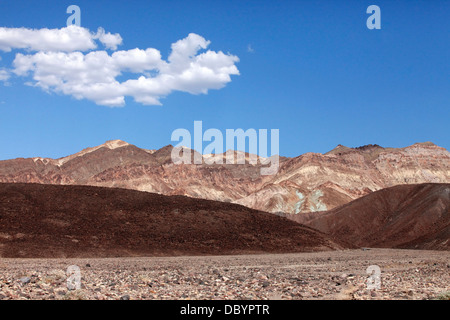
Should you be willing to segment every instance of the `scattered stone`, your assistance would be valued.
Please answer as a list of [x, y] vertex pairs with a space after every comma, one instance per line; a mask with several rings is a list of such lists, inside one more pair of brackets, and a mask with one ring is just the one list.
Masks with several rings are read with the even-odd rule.
[[[445, 252], [374, 249], [365, 254], [358, 250], [316, 253], [250, 255], [210, 257], [155, 258], [137, 258], [92, 259], [92, 265], [96, 266], [95, 270], [87, 268], [82, 273], [82, 289], [68, 291], [66, 269], [69, 261], [54, 259], [12, 260], [1, 267], [0, 280], [0, 299], [117, 300], [146, 299], [159, 300], [204, 300], [217, 299], [221, 300], [310, 299], [445, 299], [449, 298], [448, 287], [449, 280], [448, 265], [450, 253]], [[368, 290], [366, 269], [369, 264], [381, 265], [382, 273], [381, 290]], [[17, 275], [28, 274], [29, 270], [33, 270], [29, 283], [23, 286]], [[86, 262], [73, 259], [69, 264], [85, 266]], [[334, 261], [331, 268], [326, 262], [329, 257]]]
[[67, 292], [63, 290], [60, 290], [56, 291], [56, 294], [62, 296], [64, 296], [66, 293]]
[[27, 277], [24, 277], [20, 278], [20, 280], [23, 285], [27, 284], [31, 282], [31, 278]]

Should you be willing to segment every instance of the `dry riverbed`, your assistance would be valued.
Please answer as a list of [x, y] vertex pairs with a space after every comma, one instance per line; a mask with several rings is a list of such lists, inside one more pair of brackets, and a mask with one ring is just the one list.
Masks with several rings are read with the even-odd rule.
[[[194, 299], [375, 299], [419, 299], [450, 298], [450, 251], [438, 251], [376, 249], [368, 250], [352, 250], [309, 253], [230, 256], [173, 257], [81, 259], [8, 259], [0, 258], [0, 299]], [[67, 268], [72, 265], [79, 266], [81, 278], [81, 289], [68, 290], [67, 275]], [[376, 275], [370, 276], [366, 271], [370, 265], [378, 265], [381, 271], [379, 288], [368, 289], [368, 278], [375, 279]]]

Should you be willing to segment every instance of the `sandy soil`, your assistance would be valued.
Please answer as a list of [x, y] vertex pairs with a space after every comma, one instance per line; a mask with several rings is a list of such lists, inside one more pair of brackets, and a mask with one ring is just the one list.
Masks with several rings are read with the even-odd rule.
[[[395, 249], [375, 249], [365, 250], [348, 250], [312, 253], [223, 256], [134, 258], [68, 259], [0, 259], [0, 299], [217, 299], [431, 299], [450, 295], [450, 251], [403, 250]], [[68, 290], [66, 269], [73, 264], [80, 268], [81, 280], [81, 289]], [[380, 289], [367, 289], [369, 275], [366, 271], [370, 265], [380, 266]]]

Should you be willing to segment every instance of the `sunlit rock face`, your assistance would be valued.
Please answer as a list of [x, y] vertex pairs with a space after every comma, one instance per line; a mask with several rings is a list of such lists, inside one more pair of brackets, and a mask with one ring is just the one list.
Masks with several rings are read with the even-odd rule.
[[[169, 145], [158, 150], [146, 150], [119, 140], [115, 140], [60, 159], [36, 158], [0, 161], [0, 182], [13, 182], [117, 187], [158, 193], [168, 195], [184, 195], [192, 197], [242, 204], [248, 207], [273, 213], [297, 215], [303, 213], [329, 210], [380, 189], [401, 184], [434, 183], [450, 183], [450, 154], [446, 149], [430, 143], [418, 143], [408, 147], [396, 149], [370, 145], [357, 148], [350, 148], [340, 145], [326, 154], [307, 153], [294, 158], [280, 157], [279, 171], [274, 175], [264, 176], [260, 172], [265, 160], [259, 157], [256, 164], [211, 164], [184, 164], [176, 165], [172, 162], [171, 155], [173, 147]], [[203, 155], [204, 160], [212, 155]], [[245, 160], [251, 158], [246, 153]]]

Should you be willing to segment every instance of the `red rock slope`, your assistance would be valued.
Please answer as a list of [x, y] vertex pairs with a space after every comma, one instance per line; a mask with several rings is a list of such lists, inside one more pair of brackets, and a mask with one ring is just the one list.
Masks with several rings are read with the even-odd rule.
[[375, 145], [353, 148], [339, 146], [325, 154], [309, 153], [293, 158], [281, 158], [279, 172], [273, 176], [260, 176], [261, 164], [225, 165], [174, 165], [171, 160], [172, 145], [158, 150], [145, 150], [116, 139], [100, 146], [86, 149], [76, 154], [60, 159], [37, 158], [0, 161], [0, 182], [9, 182], [86, 185], [122, 188], [153, 192], [168, 195], [184, 195], [197, 198], [238, 203], [261, 211], [294, 214], [329, 210], [380, 189], [401, 184], [434, 183], [450, 183], [450, 152], [431, 143], [420, 143], [401, 149], [385, 148]]
[[294, 252], [339, 249], [345, 247], [322, 233], [289, 220], [272, 214], [258, 211], [234, 204], [197, 199], [180, 196], [167, 196], [124, 189], [83, 186], [65, 186], [30, 184], [0, 184], [0, 257], [96, 257], [225, 254]]
[[295, 217], [296, 221], [304, 223], [323, 232], [355, 245], [365, 247], [375, 247], [421, 249], [433, 249], [450, 250], [450, 184], [421, 184], [419, 185], [401, 185], [381, 190], [334, 209], [328, 212], [299, 215]]

